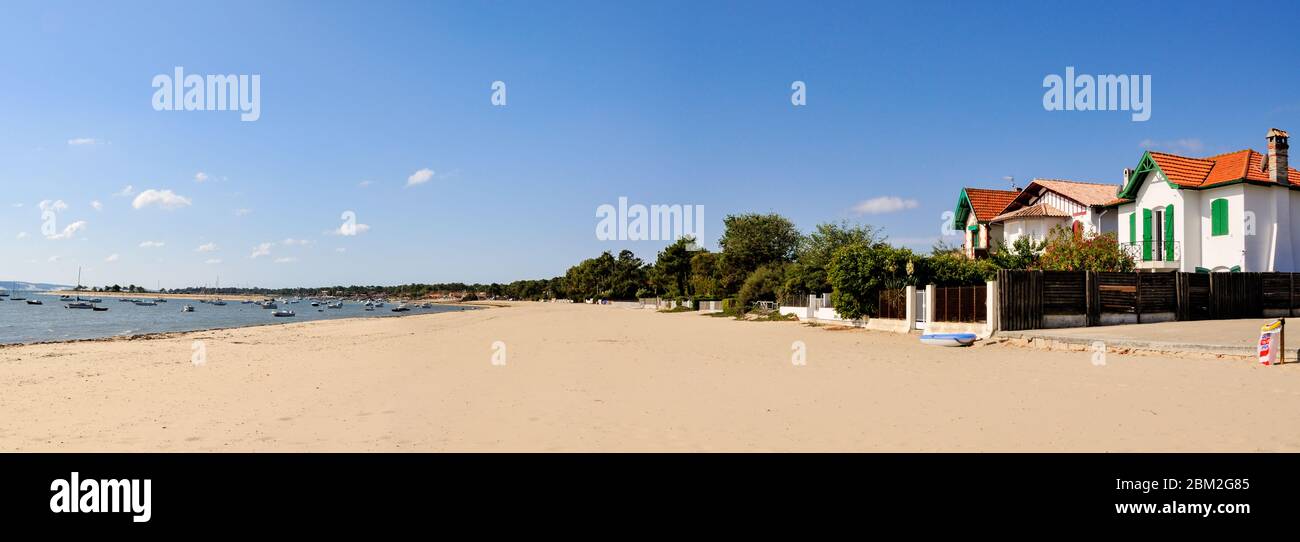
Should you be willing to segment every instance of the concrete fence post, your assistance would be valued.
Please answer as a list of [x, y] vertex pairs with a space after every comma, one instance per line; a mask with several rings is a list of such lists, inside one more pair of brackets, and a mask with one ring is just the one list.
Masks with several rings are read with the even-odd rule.
[[935, 321], [936, 310], [935, 307], [935, 295], [936, 287], [934, 284], [930, 284], [925, 287], [925, 311], [923, 320], [928, 327], [930, 323]]
[[986, 284], [986, 324], [985, 328], [990, 335], [999, 330], [1000, 325], [999, 318], [999, 310], [998, 299], [999, 293], [997, 281], [988, 281]]
[[916, 292], [916, 286], [910, 285], [905, 288], [905, 309], [906, 329], [910, 331], [916, 329], [916, 306], [915, 302]]

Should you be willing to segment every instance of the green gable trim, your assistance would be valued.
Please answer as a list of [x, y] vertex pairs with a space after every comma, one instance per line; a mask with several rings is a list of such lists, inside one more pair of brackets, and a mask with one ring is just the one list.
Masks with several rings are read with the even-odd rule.
[[956, 208], [954, 212], [954, 225], [953, 229], [959, 231], [963, 229], [963, 225], [967, 222], [969, 215], [973, 210], [973, 206], [971, 205], [967, 194], [964, 187], [960, 193]]
[[1236, 265], [1229, 269], [1230, 272], [1241, 272], [1241, 267], [1240, 265]]
[[1201, 273], [1208, 274], [1212, 272], [1208, 269], [1203, 267], [1195, 267], [1195, 272], [1197, 273]]
[[1156, 172], [1163, 178], [1170, 187], [1177, 189], [1183, 188], [1169, 180], [1167, 175], [1160, 169], [1158, 164], [1151, 155], [1149, 151], [1144, 151], [1143, 155], [1137, 167], [1133, 170], [1123, 186], [1117, 195], [1118, 198], [1136, 200], [1138, 191], [1141, 187], [1140, 180], [1144, 178], [1147, 173]]
[[967, 229], [969, 231], [978, 231], [979, 229], [979, 225], [975, 224], [968, 226]]

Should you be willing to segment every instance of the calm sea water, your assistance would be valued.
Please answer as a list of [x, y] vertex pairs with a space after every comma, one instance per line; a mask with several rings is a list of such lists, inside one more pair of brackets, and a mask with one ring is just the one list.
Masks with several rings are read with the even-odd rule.
[[[474, 308], [439, 305], [426, 309], [412, 307], [411, 312], [397, 313], [391, 312], [395, 302], [367, 313], [361, 303], [345, 302], [343, 308], [312, 307], [308, 301], [292, 304], [280, 304], [280, 308], [296, 311], [296, 317], [272, 317], [274, 310], [264, 309], [257, 305], [230, 301], [224, 306], [216, 306], [189, 299], [173, 299], [155, 306], [138, 306], [131, 303], [119, 302], [117, 298], [104, 297], [99, 305], [111, 309], [105, 312], [97, 312], [86, 309], [67, 309], [57, 295], [25, 293], [24, 298], [41, 300], [44, 304], [39, 306], [0, 297], [0, 344], [23, 343], [98, 338], [149, 333], [187, 331], [344, 318], [373, 317], [389, 317], [469, 310]], [[194, 305], [195, 313], [181, 313], [184, 304]]]

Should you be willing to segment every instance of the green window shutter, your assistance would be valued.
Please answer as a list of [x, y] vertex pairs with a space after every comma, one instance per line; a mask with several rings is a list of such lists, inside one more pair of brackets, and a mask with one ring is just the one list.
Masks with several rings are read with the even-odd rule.
[[1175, 232], [1174, 206], [1171, 204], [1166, 206], [1164, 218], [1165, 222], [1164, 226], [1165, 230], [1164, 240], [1165, 246], [1165, 261], [1173, 261], [1175, 256], [1174, 244]]
[[1128, 226], [1129, 232], [1129, 244], [1136, 244], [1136, 221], [1137, 213], [1135, 208], [1135, 211], [1129, 215], [1129, 222]]
[[1152, 258], [1152, 213], [1150, 209], [1142, 209], [1143, 218], [1142, 239], [1142, 247], [1143, 261], [1150, 261]]
[[1228, 220], [1228, 201], [1225, 199], [1216, 199], [1211, 202], [1212, 234], [1214, 236], [1226, 235], [1229, 233]]

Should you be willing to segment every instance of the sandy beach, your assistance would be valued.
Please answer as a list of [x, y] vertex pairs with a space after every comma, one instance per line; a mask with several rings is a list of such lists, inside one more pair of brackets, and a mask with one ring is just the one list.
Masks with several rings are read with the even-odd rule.
[[[1093, 365], [1090, 353], [1037, 351], [998, 345], [953, 349], [920, 346], [914, 336], [810, 326], [792, 322], [755, 322], [589, 305], [521, 303], [509, 307], [398, 318], [338, 320], [168, 335], [156, 338], [0, 347], [0, 450], [22, 451], [1300, 451], [1300, 425], [1287, 415], [1300, 409], [1300, 365], [1265, 368], [1249, 362], [1109, 355], [1104, 366]], [[793, 341], [807, 345], [806, 366], [791, 363]], [[191, 363], [193, 342], [202, 340], [206, 363]], [[505, 365], [492, 364], [497, 340], [504, 344]]]

